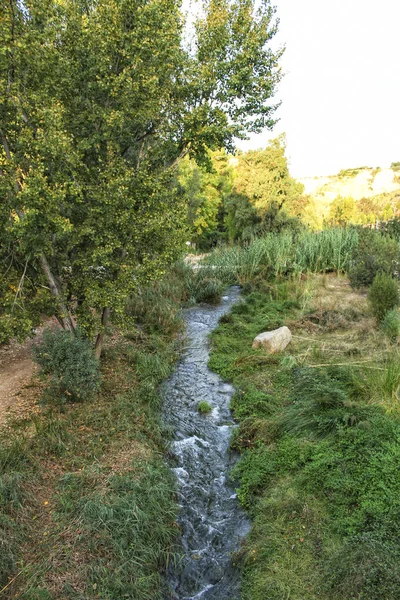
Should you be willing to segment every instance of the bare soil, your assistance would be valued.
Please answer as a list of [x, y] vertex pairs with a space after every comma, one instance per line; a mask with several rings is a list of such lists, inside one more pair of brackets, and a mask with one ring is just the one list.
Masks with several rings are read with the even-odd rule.
[[39, 400], [41, 389], [41, 384], [37, 376], [37, 368], [32, 359], [32, 345], [41, 339], [43, 328], [39, 328], [34, 338], [29, 340], [24, 343], [20, 343], [13, 341], [6, 345], [0, 347], [0, 427], [4, 427], [10, 419], [21, 419], [26, 418], [33, 413], [40, 411]]

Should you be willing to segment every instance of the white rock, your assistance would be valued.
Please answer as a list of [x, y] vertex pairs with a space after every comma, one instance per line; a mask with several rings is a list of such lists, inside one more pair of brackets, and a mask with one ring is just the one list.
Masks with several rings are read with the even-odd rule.
[[278, 329], [269, 332], [265, 332], [260, 334], [254, 339], [252, 347], [257, 348], [261, 347], [266, 350], [271, 354], [283, 351], [290, 342], [292, 338], [292, 334], [288, 327], [285, 326]]

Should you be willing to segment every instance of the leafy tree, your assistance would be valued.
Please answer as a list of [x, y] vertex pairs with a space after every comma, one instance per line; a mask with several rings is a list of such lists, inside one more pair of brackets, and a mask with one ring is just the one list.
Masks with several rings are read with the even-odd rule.
[[345, 198], [338, 196], [332, 203], [330, 206], [329, 215], [329, 223], [332, 225], [337, 225], [342, 227], [352, 223], [352, 224], [356, 223], [357, 219], [357, 206], [355, 200], [352, 198]]
[[290, 176], [285, 151], [285, 136], [281, 136], [270, 142], [268, 146], [263, 150], [250, 151], [239, 155], [239, 161], [236, 170], [237, 174], [234, 185], [236, 191], [247, 196], [262, 219], [274, 212], [278, 214], [282, 210], [290, 214], [291, 209], [296, 205], [304, 190], [304, 186]]
[[224, 223], [229, 241], [234, 242], [238, 240], [245, 240], [256, 234], [261, 228], [261, 218], [258, 214], [254, 206], [246, 195], [233, 192], [226, 198], [225, 205], [225, 214]]
[[207, 169], [198, 165], [187, 157], [180, 165], [180, 182], [184, 188], [188, 204], [188, 219], [193, 241], [200, 244], [209, 235], [215, 233], [219, 227], [225, 198], [232, 190], [232, 169], [229, 165], [229, 159], [225, 151], [209, 152], [211, 164]]
[[280, 78], [279, 59], [282, 51], [273, 52], [268, 44], [276, 32], [275, 10], [268, 0], [205, 0], [203, 14], [196, 24], [195, 47], [187, 51], [182, 42], [184, 25], [177, 0], [113, 0], [109, 2], [78, 0], [12, 0], [1, 7], [0, 32], [0, 154], [1, 232], [2, 306], [0, 313], [5, 319], [16, 315], [5, 295], [16, 286], [23, 313], [28, 315], [41, 289], [47, 288], [54, 300], [51, 306], [64, 329], [75, 331], [77, 320], [96, 341], [96, 350], [100, 354], [105, 327], [111, 313], [122, 320], [127, 296], [141, 282], [158, 277], [179, 252], [185, 236], [185, 199], [177, 183], [176, 166], [186, 154], [203, 164], [210, 164], [208, 149], [234, 148], [234, 139], [272, 126], [275, 107], [270, 101]]

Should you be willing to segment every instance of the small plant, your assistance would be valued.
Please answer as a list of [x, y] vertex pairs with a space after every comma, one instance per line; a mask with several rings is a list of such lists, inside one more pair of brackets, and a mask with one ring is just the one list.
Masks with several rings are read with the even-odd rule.
[[394, 341], [400, 336], [400, 314], [398, 309], [394, 308], [386, 313], [383, 319], [381, 326], [382, 330], [389, 340]]
[[380, 324], [384, 319], [386, 314], [400, 304], [399, 290], [397, 281], [393, 279], [391, 275], [380, 271], [375, 277], [368, 293], [368, 298], [372, 312]]
[[351, 286], [354, 288], [359, 288], [371, 285], [377, 273], [382, 272], [394, 277], [398, 271], [398, 264], [400, 252], [398, 242], [392, 238], [375, 231], [366, 231], [361, 233], [358, 244], [353, 253], [348, 274]]
[[198, 404], [197, 409], [197, 410], [200, 414], [205, 415], [210, 413], [211, 411], [212, 413], [212, 408], [210, 404], [206, 401], [202, 401]]
[[85, 401], [99, 389], [101, 379], [98, 360], [95, 355], [91, 343], [80, 330], [75, 334], [68, 331], [60, 330], [54, 331], [49, 329], [44, 332], [42, 343], [33, 348], [34, 359], [41, 368], [41, 374], [49, 378], [48, 392], [51, 396], [63, 401]]

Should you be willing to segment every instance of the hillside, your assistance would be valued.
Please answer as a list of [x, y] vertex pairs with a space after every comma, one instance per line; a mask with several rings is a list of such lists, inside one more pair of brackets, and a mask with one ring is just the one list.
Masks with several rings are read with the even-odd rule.
[[317, 215], [322, 218], [327, 216], [331, 203], [339, 196], [343, 198], [352, 198], [357, 201], [363, 198], [369, 198], [395, 192], [400, 189], [400, 175], [398, 171], [391, 169], [360, 168], [343, 171], [336, 175], [317, 177], [310, 177], [298, 179], [304, 186], [305, 190], [305, 194], [309, 195], [314, 199]]

